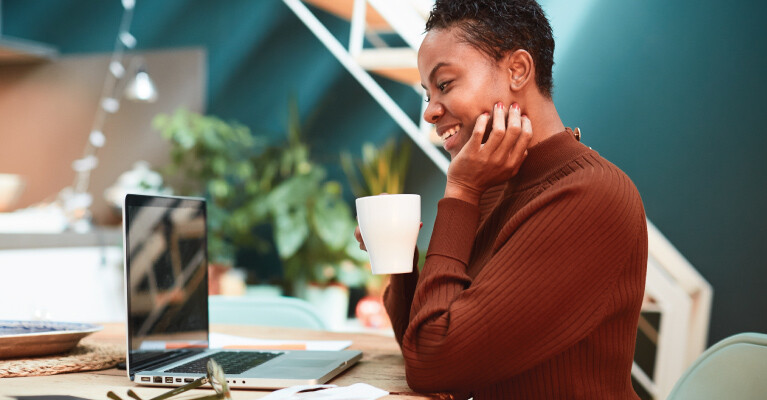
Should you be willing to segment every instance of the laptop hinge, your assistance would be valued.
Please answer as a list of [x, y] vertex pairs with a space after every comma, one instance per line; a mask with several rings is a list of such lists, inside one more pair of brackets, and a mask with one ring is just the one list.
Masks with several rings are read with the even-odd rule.
[[[156, 357], [151, 357], [145, 360], [140, 361], [136, 363], [131, 363], [129, 374], [132, 380], [135, 374], [147, 370], [153, 370], [161, 367], [189, 357], [196, 354], [200, 354], [208, 349], [183, 349], [181, 350], [176, 350], [168, 352], [159, 352]], [[136, 354], [141, 354], [141, 352]]]

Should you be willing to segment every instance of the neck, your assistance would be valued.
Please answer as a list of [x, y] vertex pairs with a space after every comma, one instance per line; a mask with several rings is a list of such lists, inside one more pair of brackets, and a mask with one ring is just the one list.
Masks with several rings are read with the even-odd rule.
[[533, 131], [533, 136], [529, 145], [531, 147], [564, 130], [565, 127], [560, 118], [552, 100], [544, 97], [537, 93], [532, 102], [527, 104], [523, 112], [526, 113], [531, 122]]

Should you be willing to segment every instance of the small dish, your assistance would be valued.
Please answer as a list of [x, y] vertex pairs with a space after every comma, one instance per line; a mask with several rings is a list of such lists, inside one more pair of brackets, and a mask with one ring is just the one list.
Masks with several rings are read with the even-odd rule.
[[0, 321], [0, 359], [28, 357], [62, 353], [74, 348], [83, 337], [103, 329], [101, 325], [82, 323], [39, 321]]
[[0, 173], [0, 212], [8, 212], [12, 210], [19, 198], [24, 188], [25, 183], [21, 176], [12, 174]]

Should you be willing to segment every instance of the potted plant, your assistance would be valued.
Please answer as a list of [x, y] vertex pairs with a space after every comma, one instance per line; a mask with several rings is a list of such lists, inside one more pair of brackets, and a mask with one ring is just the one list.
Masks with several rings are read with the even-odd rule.
[[[153, 123], [171, 143], [171, 165], [165, 171], [171, 182], [176, 178], [177, 193], [185, 195], [203, 195], [209, 199], [209, 252], [212, 263], [233, 263], [235, 248], [250, 247], [262, 252], [271, 251], [270, 241], [275, 244], [275, 250], [282, 262], [285, 291], [310, 299], [315, 289], [346, 290], [346, 303], [341, 311], [345, 317], [349, 291], [344, 286], [363, 284], [368, 275], [361, 266], [369, 258], [358, 247], [353, 235], [356, 224], [350, 208], [343, 198], [341, 183], [327, 179], [325, 169], [310, 160], [308, 146], [302, 141], [297, 106], [290, 107], [286, 142], [268, 145], [263, 138], [253, 136], [248, 128], [236, 123], [227, 123], [215, 117], [196, 114], [181, 110], [172, 115], [159, 115]], [[259, 237], [253, 233], [255, 228], [264, 224], [271, 225], [272, 237]]]
[[341, 165], [354, 193], [358, 197], [377, 195], [382, 193], [397, 194], [403, 193], [405, 180], [409, 165], [411, 150], [410, 143], [406, 140], [399, 143], [393, 138], [389, 138], [379, 149], [371, 143], [365, 143], [362, 148], [362, 158], [355, 160], [349, 152], [342, 152], [341, 157]]
[[256, 170], [255, 162], [266, 150], [266, 140], [252, 135], [249, 128], [236, 122], [226, 122], [216, 117], [197, 114], [180, 108], [174, 114], [158, 114], [153, 121], [153, 127], [161, 132], [162, 137], [170, 142], [170, 164], [162, 170], [165, 179], [179, 195], [205, 197], [208, 201], [208, 250], [210, 265], [210, 284], [211, 294], [218, 294], [217, 281], [224, 272], [233, 265], [236, 247], [251, 247], [264, 251], [269, 248], [268, 239], [253, 234], [253, 228], [267, 221], [267, 215], [260, 207], [268, 193], [269, 180]]
[[287, 134], [287, 142], [282, 146], [272, 148], [262, 160], [262, 169], [279, 171], [281, 178], [268, 195], [265, 203], [271, 219], [277, 251], [282, 262], [288, 290], [327, 310], [324, 314], [336, 316], [327, 318], [331, 326], [337, 325], [345, 319], [348, 302], [348, 286], [364, 285], [369, 275], [363, 267], [368, 258], [366, 253], [360, 250], [353, 234], [356, 224], [351, 209], [342, 197], [342, 185], [336, 181], [328, 180], [323, 167], [311, 161], [308, 146], [302, 141], [297, 109], [294, 105], [290, 112]]

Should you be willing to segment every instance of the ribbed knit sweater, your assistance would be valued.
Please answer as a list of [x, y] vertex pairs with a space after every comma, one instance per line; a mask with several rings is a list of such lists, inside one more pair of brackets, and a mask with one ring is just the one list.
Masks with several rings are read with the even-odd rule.
[[450, 198], [441, 199], [423, 271], [393, 276], [383, 298], [404, 357], [408, 385], [418, 392], [452, 392], [456, 398], [493, 399], [637, 399], [630, 378], [639, 312], [643, 297], [648, 254], [646, 221], [641, 198], [633, 183], [621, 170], [575, 139], [568, 129], [532, 147], [517, 175], [505, 184], [486, 190], [478, 206]]

